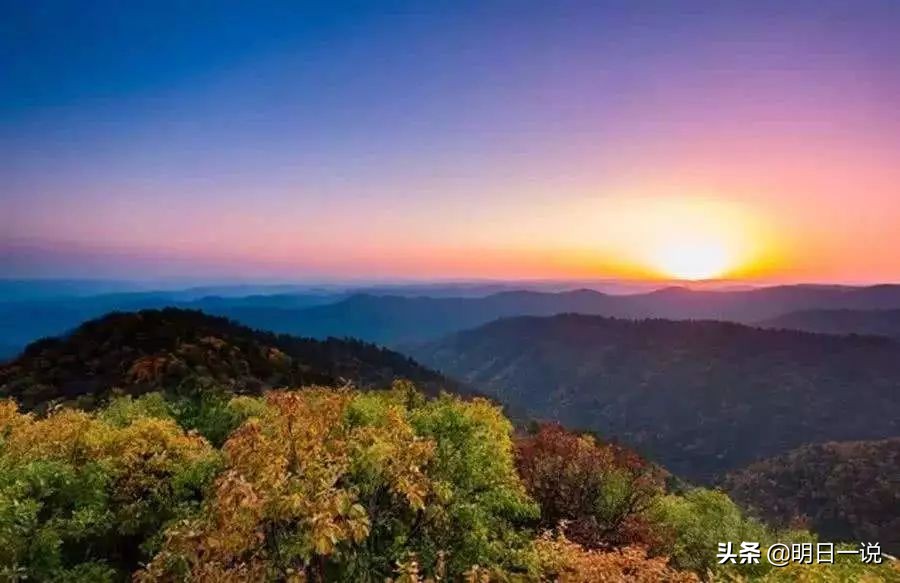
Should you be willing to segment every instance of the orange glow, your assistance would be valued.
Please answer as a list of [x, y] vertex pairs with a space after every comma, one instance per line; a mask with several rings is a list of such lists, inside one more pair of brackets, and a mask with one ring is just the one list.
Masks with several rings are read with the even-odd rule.
[[606, 266], [616, 272], [628, 271], [631, 276], [641, 273], [647, 278], [691, 280], [744, 277], [752, 273], [771, 271], [780, 261], [779, 245], [763, 218], [744, 205], [712, 197], [661, 196], [653, 197], [623, 196], [601, 201], [582, 215], [590, 218], [593, 237], [586, 234], [587, 227], [574, 231], [570, 236], [594, 243], [597, 266]]
[[656, 251], [656, 261], [658, 269], [676, 279], [695, 281], [717, 278], [726, 274], [732, 266], [733, 259], [728, 250], [720, 241], [705, 241], [701, 239], [685, 238], [680, 240], [672, 241]]

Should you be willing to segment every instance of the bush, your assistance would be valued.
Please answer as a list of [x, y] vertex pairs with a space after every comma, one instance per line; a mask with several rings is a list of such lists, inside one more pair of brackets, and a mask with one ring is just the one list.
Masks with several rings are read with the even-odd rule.
[[591, 436], [572, 433], [557, 425], [544, 425], [531, 435], [517, 441], [517, 466], [528, 491], [540, 506], [542, 527], [548, 529], [561, 528], [569, 539], [589, 548], [638, 544], [649, 545], [658, 540], [646, 513], [657, 497], [663, 494], [664, 474], [633, 452], [611, 444], [600, 443]]

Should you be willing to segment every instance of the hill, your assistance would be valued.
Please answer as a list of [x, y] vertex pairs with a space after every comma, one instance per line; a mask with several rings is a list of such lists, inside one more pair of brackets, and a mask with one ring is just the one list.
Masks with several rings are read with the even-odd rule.
[[541, 419], [552, 420], [626, 441], [680, 476], [706, 481], [724, 472], [810, 442], [885, 438], [900, 435], [900, 344], [879, 337], [846, 337], [758, 329], [732, 323], [652, 320], [634, 321], [579, 315], [564, 315], [546, 318], [524, 317], [502, 320], [423, 345], [411, 352], [419, 361], [479, 387], [486, 394]]
[[805, 310], [793, 312], [771, 319], [760, 322], [760, 326], [771, 328], [792, 329], [813, 332], [836, 334], [854, 334], [879, 335], [900, 338], [900, 309], [888, 310]]
[[776, 457], [759, 462], [728, 476], [726, 488], [733, 498], [771, 524], [785, 526], [800, 519], [805, 521], [822, 536], [830, 540], [861, 541], [879, 541], [892, 553], [900, 552], [900, 438], [879, 441], [835, 442], [805, 446]]
[[267, 388], [307, 384], [340, 385], [350, 382], [362, 387], [389, 386], [395, 378], [401, 377], [435, 388], [444, 381], [439, 375], [417, 364], [405, 356], [361, 341], [332, 339], [315, 340], [255, 331], [220, 317], [213, 317], [200, 312], [170, 308], [129, 313], [114, 313], [81, 325], [68, 336], [44, 340], [31, 344], [20, 357], [0, 367], [0, 396], [11, 396], [26, 408], [38, 407], [53, 401], [102, 400], [115, 388], [127, 394], [140, 394], [151, 390], [186, 391], [195, 386], [216, 386], [235, 393], [258, 393]]

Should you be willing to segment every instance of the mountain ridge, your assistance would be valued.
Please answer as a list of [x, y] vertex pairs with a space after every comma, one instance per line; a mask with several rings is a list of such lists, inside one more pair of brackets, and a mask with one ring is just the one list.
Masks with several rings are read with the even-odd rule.
[[299, 338], [255, 330], [226, 319], [196, 311], [169, 308], [126, 313], [115, 313], [84, 323], [65, 337], [44, 339], [29, 345], [21, 356], [0, 366], [0, 396], [12, 396], [26, 408], [41, 407], [59, 400], [104, 399], [116, 391], [135, 395], [156, 390], [181, 390], [185, 383], [223, 388], [229, 392], [256, 394], [267, 388], [316, 384], [335, 386], [351, 383], [361, 387], [387, 387], [398, 377], [414, 381], [433, 392], [450, 381], [401, 354], [357, 340]]
[[900, 434], [900, 343], [881, 337], [845, 337], [794, 331], [765, 330], [735, 323], [710, 321], [628, 320], [582, 315], [508, 318], [421, 345], [410, 353], [419, 360], [535, 417], [621, 439], [677, 474], [707, 482], [721, 473], [810, 442], [885, 438]]
[[790, 329], [832, 334], [882, 335], [900, 339], [900, 309], [865, 310], [855, 309], [817, 310], [813, 309], [790, 312], [772, 319], [762, 321], [758, 323], [760, 327]]
[[586, 289], [563, 292], [510, 291], [479, 298], [449, 298], [407, 297], [367, 294], [355, 294], [337, 302], [308, 308], [294, 312], [255, 312], [235, 310], [229, 314], [237, 319], [261, 325], [265, 323], [277, 326], [279, 331], [304, 334], [312, 336], [347, 335], [402, 348], [408, 344], [436, 338], [457, 331], [478, 326], [499, 318], [518, 316], [550, 316], [567, 312], [623, 318], [713, 319], [751, 324], [763, 319], [792, 311], [798, 306], [886, 306], [900, 308], [900, 286], [888, 285], [865, 288], [848, 288], [828, 286], [782, 286], [742, 291], [700, 291], [674, 287], [641, 294], [613, 295]]
[[566, 291], [508, 290], [483, 296], [432, 296], [410, 293], [391, 295], [377, 289], [364, 292], [254, 295], [234, 297], [197, 295], [197, 290], [185, 292], [138, 292], [53, 300], [0, 302], [0, 318], [8, 323], [0, 342], [14, 347], [42, 337], [62, 334], [84, 321], [109, 312], [172, 307], [201, 310], [211, 314], [231, 318], [251, 327], [306, 337], [353, 337], [401, 349], [408, 344], [431, 340], [500, 318], [523, 315], [548, 316], [565, 313], [579, 313], [623, 318], [714, 319], [754, 324], [799, 310], [814, 309], [900, 309], [900, 285], [885, 284], [867, 287], [819, 285], [790, 285], [742, 290], [701, 290], [672, 286], [651, 292], [617, 295], [584, 288]]

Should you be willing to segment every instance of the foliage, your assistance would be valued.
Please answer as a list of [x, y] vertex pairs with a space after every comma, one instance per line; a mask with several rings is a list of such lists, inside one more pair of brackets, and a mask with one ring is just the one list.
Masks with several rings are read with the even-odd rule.
[[[215, 392], [195, 396], [159, 393], [115, 398], [99, 410], [57, 409], [43, 416], [20, 412], [12, 401], [0, 401], [0, 580], [119, 581], [129, 577], [139, 581], [390, 581], [395, 583], [563, 581], [721, 581], [898, 581], [896, 565], [869, 566], [841, 559], [835, 566], [717, 565], [718, 542], [798, 542], [815, 540], [806, 532], [776, 532], [743, 515], [724, 492], [698, 489], [665, 495], [662, 473], [628, 450], [549, 425], [513, 443], [511, 422], [489, 401], [445, 395], [430, 399], [404, 381], [387, 391], [311, 388], [295, 391], [270, 391], [260, 398]], [[214, 448], [197, 430], [222, 438], [222, 448]]]
[[774, 532], [761, 523], [744, 515], [736, 504], [723, 492], [707, 489], [697, 488], [680, 495], [669, 495], [658, 499], [651, 512], [664, 541], [657, 550], [670, 556], [675, 566], [699, 573], [718, 573], [752, 575], [760, 575], [771, 569], [767, 563], [740, 565], [719, 565], [716, 559], [717, 544], [731, 542], [738, 549], [743, 541], [759, 542], [763, 550], [773, 542], [794, 543], [814, 541], [810, 534], [802, 531]]
[[130, 571], [154, 544], [159, 531], [168, 521], [191, 513], [200, 502], [204, 489], [217, 469], [218, 456], [202, 438], [185, 434], [172, 420], [134, 415], [135, 403], [119, 405], [102, 416], [74, 410], [63, 410], [42, 419], [19, 413], [10, 401], [4, 401], [0, 407], [0, 560], [7, 578], [103, 580]]
[[98, 417], [103, 421], [117, 427], [124, 427], [143, 417], [163, 419], [173, 419], [171, 405], [161, 393], [149, 393], [135, 398], [129, 395], [120, 396], [111, 399], [107, 406], [98, 412]]
[[248, 396], [236, 396], [214, 385], [201, 390], [193, 391], [185, 395], [170, 397], [169, 408], [172, 414], [183, 428], [197, 431], [214, 445], [220, 447], [228, 437], [244, 420], [261, 412], [265, 406], [258, 400]]
[[536, 549], [541, 570], [545, 578], [563, 583], [590, 583], [600, 581], [646, 583], [684, 583], [699, 582], [698, 577], [693, 573], [677, 571], [669, 566], [666, 559], [661, 557], [650, 558], [642, 547], [630, 546], [611, 551], [588, 550], [579, 545], [568, 540], [562, 535], [552, 536], [547, 534], [536, 540]]
[[529, 538], [514, 531], [515, 521], [528, 518], [533, 510], [516, 475], [512, 460], [510, 426], [495, 407], [483, 401], [465, 402], [449, 396], [426, 402], [402, 384], [390, 393], [368, 394], [310, 388], [301, 392], [272, 392], [267, 395], [265, 411], [243, 423], [224, 444], [227, 465], [202, 513], [169, 529], [164, 547], [141, 576], [147, 579], [184, 576], [194, 579], [226, 580], [253, 577], [304, 577], [310, 580], [382, 580], [411, 555], [418, 556], [424, 571], [445, 570], [454, 577], [475, 564], [511, 565], [526, 554]]
[[528, 496], [516, 472], [511, 434], [512, 426], [498, 407], [483, 399], [464, 400], [445, 394], [412, 411], [411, 421], [416, 433], [434, 441], [436, 445], [434, 458], [429, 466], [429, 474], [433, 477], [436, 496], [437, 510], [423, 526], [424, 536], [415, 549], [427, 565], [436, 564], [441, 549], [448, 551], [448, 569], [450, 573], [457, 573], [473, 565], [497, 564], [506, 566], [524, 564], [528, 560], [522, 551], [529, 534], [516, 526], [533, 522], [538, 517], [538, 509]]
[[543, 425], [532, 435], [519, 439], [517, 445], [517, 466], [528, 492], [540, 505], [542, 526], [546, 529], [561, 527], [569, 539], [589, 548], [635, 544], [650, 545], [656, 543], [657, 534], [646, 513], [656, 498], [663, 493], [664, 474], [631, 451], [616, 445], [598, 442], [593, 436], [570, 433], [558, 425]]
[[767, 522], [782, 526], [803, 521], [830, 540], [861, 541], [880, 541], [888, 552], [900, 553], [900, 442], [900, 438], [868, 442], [837, 442], [808, 445], [780, 456], [759, 462], [729, 476], [724, 486], [737, 502], [747, 506]]
[[[170, 308], [130, 313], [115, 313], [84, 323], [66, 337], [41, 340], [30, 345], [18, 359], [0, 366], [0, 396], [14, 397], [25, 410], [47, 411], [58, 403], [75, 404], [84, 409], [105, 404], [108, 398], [117, 394], [136, 395], [153, 392], [197, 400], [202, 393], [213, 392], [223, 395], [220, 405], [236, 394], [260, 395], [264, 389], [311, 384], [341, 386], [350, 383], [365, 387], [387, 387], [397, 377], [410, 378], [431, 389], [447, 383], [441, 376], [392, 351], [355, 340], [315, 340], [255, 331], [227, 320], [195, 311]], [[216, 403], [195, 403], [194, 408], [215, 409]], [[224, 439], [224, 426], [217, 429], [219, 438]]]
[[98, 414], [102, 420], [117, 426], [124, 426], [141, 417], [149, 417], [174, 420], [184, 429], [197, 432], [217, 447], [222, 445], [231, 432], [249, 417], [260, 414], [266, 406], [258, 399], [247, 396], [234, 396], [213, 386], [201, 391], [184, 396], [166, 396], [160, 392], [148, 393], [135, 398], [129, 395], [113, 397], [105, 408], [101, 409]]

